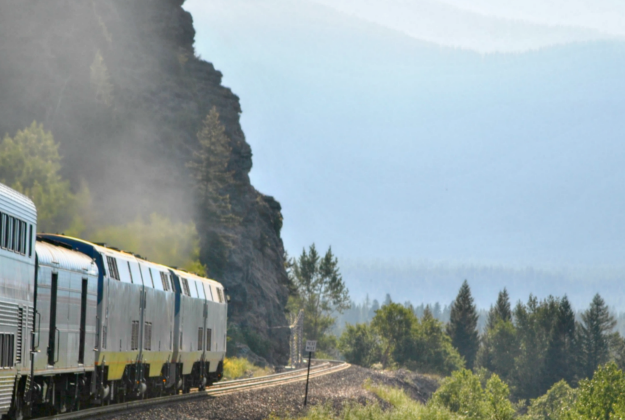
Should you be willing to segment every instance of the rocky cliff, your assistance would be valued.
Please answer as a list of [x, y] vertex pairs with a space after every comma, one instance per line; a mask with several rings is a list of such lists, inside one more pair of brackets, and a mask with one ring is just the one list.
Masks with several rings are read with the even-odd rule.
[[[181, 8], [182, 0], [108, 0], [86, 1], [54, 0], [5, 0], [0, 3], [0, 134], [13, 134], [36, 120], [53, 133], [64, 158], [64, 174], [76, 188], [84, 180], [91, 190], [94, 217], [109, 223], [123, 223], [139, 214], [160, 213], [177, 220], [195, 219], [200, 230], [203, 259], [210, 251], [211, 242], [205, 239], [218, 232], [227, 233], [233, 242], [224, 251], [220, 275], [231, 296], [230, 322], [238, 325], [243, 337], [254, 337], [268, 361], [285, 364], [288, 354], [288, 331], [283, 310], [287, 297], [282, 242], [280, 238], [282, 219], [279, 202], [254, 190], [248, 175], [252, 165], [252, 153], [239, 123], [241, 110], [238, 97], [221, 84], [221, 73], [194, 53], [194, 31], [192, 17]], [[203, 118], [213, 106], [217, 107], [231, 143], [231, 154], [228, 164], [235, 180], [227, 189], [233, 211], [239, 222], [232, 226], [223, 226], [216, 222], [202, 219], [203, 213], [194, 201], [193, 182], [186, 165], [197, 146], [196, 134]]]

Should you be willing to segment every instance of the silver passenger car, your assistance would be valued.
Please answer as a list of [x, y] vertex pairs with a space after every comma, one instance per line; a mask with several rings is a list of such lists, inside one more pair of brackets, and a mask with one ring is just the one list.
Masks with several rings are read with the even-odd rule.
[[151, 262], [137, 255], [62, 235], [38, 235], [35, 243], [37, 214], [33, 201], [0, 183], [0, 416], [7, 414], [11, 418], [79, 409], [82, 404], [105, 404], [135, 398], [190, 391], [191, 386], [202, 388], [221, 378], [226, 347], [227, 300], [222, 285], [213, 280]]
[[30, 369], [30, 340], [34, 316], [34, 290], [35, 256], [34, 248], [37, 214], [35, 206], [31, 200], [0, 183], [0, 415], [8, 412], [11, 406], [13, 394], [22, 395], [26, 385], [26, 377]]
[[131, 253], [61, 235], [39, 235], [47, 240], [66, 244], [93, 259], [98, 267], [98, 295], [95, 349], [95, 373], [92, 382], [95, 393], [110, 399], [125, 398], [130, 395], [173, 393], [179, 390], [188, 391], [191, 386], [202, 387], [221, 378], [225, 353], [226, 304], [223, 289], [219, 283], [148, 261]]
[[196, 382], [205, 376], [210, 384], [219, 379], [223, 368], [223, 360], [226, 350], [226, 329], [227, 307], [226, 296], [222, 285], [216, 281], [208, 279], [180, 270], [171, 270], [180, 288], [181, 292], [177, 304], [176, 319], [176, 330], [179, 334], [174, 356], [177, 361], [183, 365], [183, 375], [191, 374], [195, 381], [193, 385], [204, 386]]
[[35, 299], [37, 311], [34, 374], [38, 376], [48, 376], [63, 373], [89, 372], [93, 371], [95, 359], [94, 348], [95, 344], [98, 270], [93, 260], [81, 253], [74, 251], [69, 247], [39, 240], [36, 244], [37, 260], [36, 292]]

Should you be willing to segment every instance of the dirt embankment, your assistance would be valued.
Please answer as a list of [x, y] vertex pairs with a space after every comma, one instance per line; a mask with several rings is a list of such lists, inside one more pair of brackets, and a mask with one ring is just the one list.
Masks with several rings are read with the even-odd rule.
[[[262, 420], [273, 414], [281, 416], [293, 416], [303, 412], [303, 405], [305, 382], [264, 389], [246, 391], [241, 393], [214, 398], [183, 402], [134, 411], [128, 414], [111, 416], [103, 418], [130, 420], [169, 419]], [[355, 366], [346, 370], [325, 376], [311, 379], [309, 390], [309, 405], [331, 404], [338, 409], [344, 404], [350, 402], [366, 403], [379, 400], [374, 394], [364, 389], [363, 384], [369, 378], [373, 384], [383, 384], [404, 389], [406, 393], [416, 400], [425, 402], [437, 388], [437, 382], [433, 379], [408, 371], [384, 372], [375, 371]]]

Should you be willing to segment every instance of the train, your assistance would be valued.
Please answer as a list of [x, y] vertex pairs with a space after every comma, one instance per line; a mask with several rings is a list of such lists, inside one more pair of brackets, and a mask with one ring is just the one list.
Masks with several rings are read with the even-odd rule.
[[141, 256], [112, 247], [59, 234], [37, 234], [37, 208], [31, 199], [0, 183], [0, 414], [2, 418], [19, 419], [45, 414], [63, 413], [87, 407], [189, 392], [191, 388], [203, 389], [222, 378], [227, 342], [227, 308], [229, 299], [222, 283], [195, 274], [149, 261]]

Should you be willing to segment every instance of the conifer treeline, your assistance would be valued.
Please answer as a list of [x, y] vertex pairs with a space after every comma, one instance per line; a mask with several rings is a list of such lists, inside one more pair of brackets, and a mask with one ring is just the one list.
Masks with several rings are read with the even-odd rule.
[[[581, 319], [578, 323], [575, 318], [575, 314], [566, 296], [560, 298], [550, 297], [540, 300], [531, 295], [526, 304], [519, 302], [512, 311], [506, 289], [499, 293], [496, 305], [492, 307], [489, 313], [487, 328], [480, 340], [480, 349], [476, 356], [475, 366], [497, 374], [510, 385], [514, 395], [519, 398], [535, 398], [545, 393], [552, 385], [561, 380], [565, 380], [569, 385], [576, 385], [580, 379], [591, 377], [597, 367], [606, 363], [612, 359], [618, 360], [622, 358], [623, 339], [620, 334], [612, 332], [616, 322], [600, 295], [595, 295], [588, 309], [581, 314]], [[471, 367], [469, 359], [466, 364]]]
[[[612, 360], [622, 369], [625, 365], [625, 339], [617, 332], [613, 332], [616, 322], [605, 302], [599, 295], [595, 295], [589, 307], [576, 319], [576, 315], [567, 297], [556, 298], [551, 296], [541, 300], [531, 295], [526, 303], [519, 302], [513, 308], [505, 288], [499, 294], [497, 300], [487, 313], [484, 331], [480, 335], [477, 324], [478, 314], [468, 284], [465, 280], [456, 298], [449, 308], [449, 321], [444, 327], [440, 324], [444, 334], [464, 360], [465, 367], [485, 375], [496, 374], [509, 384], [513, 397], [520, 399], [535, 398], [542, 395], [561, 379], [575, 387], [580, 380], [591, 377], [596, 368]], [[412, 364], [424, 367], [430, 371], [444, 371], [433, 364], [425, 364], [416, 357], [404, 355], [403, 360], [412, 360]], [[412, 349], [404, 349], [403, 353], [418, 355], [421, 351], [416, 341]], [[348, 343], [349, 336], [354, 330], [350, 327], [342, 334], [341, 343]], [[428, 319], [432, 318], [432, 312], [427, 305], [425, 311], [426, 315], [418, 318]], [[405, 308], [416, 314], [416, 309], [407, 303]], [[387, 305], [383, 305], [375, 316], [387, 310]], [[389, 360], [384, 360], [385, 364], [390, 364]], [[359, 328], [366, 328], [363, 323]]]

